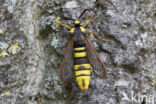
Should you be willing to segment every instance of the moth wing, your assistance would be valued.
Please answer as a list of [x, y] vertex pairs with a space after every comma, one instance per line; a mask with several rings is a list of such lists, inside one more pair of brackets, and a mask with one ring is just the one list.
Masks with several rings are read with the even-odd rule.
[[107, 70], [105, 66], [101, 60], [98, 54], [94, 48], [89, 38], [87, 36], [85, 39], [86, 49], [87, 47], [87, 53], [89, 60], [90, 63], [93, 68], [93, 73], [98, 77], [104, 79], [102, 78], [106, 78], [107, 74]]
[[71, 80], [71, 79], [73, 76], [73, 70], [72, 72], [73, 64], [73, 55], [72, 57], [73, 53], [72, 50], [73, 52], [73, 40], [72, 39], [68, 39], [68, 42], [67, 47], [64, 54], [64, 58], [61, 64], [61, 66], [59, 70], [59, 77], [62, 82], [66, 82], [70, 80]]

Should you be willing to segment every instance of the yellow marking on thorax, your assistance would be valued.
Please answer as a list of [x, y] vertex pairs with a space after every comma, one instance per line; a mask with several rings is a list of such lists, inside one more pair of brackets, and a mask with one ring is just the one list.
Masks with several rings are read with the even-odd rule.
[[72, 28], [70, 31], [70, 33], [74, 33], [75, 29], [76, 28]]
[[86, 29], [84, 27], [80, 26], [80, 28], [82, 32], [86, 31]]
[[91, 68], [91, 66], [88, 62], [88, 64], [86, 64], [74, 65], [74, 70], [77, 70], [81, 67], [83, 67], [87, 69]]
[[80, 51], [85, 50], [85, 47], [81, 47], [77, 48], [74, 48], [75, 51]]
[[77, 58], [79, 58], [87, 56], [86, 52], [80, 52], [78, 53], [74, 53], [74, 57]]
[[91, 71], [89, 70], [78, 70], [80, 71], [75, 71], [75, 76], [78, 76], [83, 74], [87, 75], [90, 75], [91, 73]]
[[[91, 77], [90, 79], [90, 76], [78, 76], [80, 77], [76, 77], [76, 80], [81, 90], [84, 91], [88, 90], [89, 85]], [[83, 82], [83, 81], [84, 81], [85, 82]], [[84, 86], [83, 84], [84, 83]]]

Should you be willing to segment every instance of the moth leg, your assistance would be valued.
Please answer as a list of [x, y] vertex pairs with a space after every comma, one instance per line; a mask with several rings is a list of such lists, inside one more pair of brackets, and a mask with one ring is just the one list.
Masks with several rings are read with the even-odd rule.
[[91, 19], [87, 20], [84, 26], [85, 29], [91, 21], [92, 23], [92, 20], [95, 15], [94, 13], [90, 18]]
[[59, 25], [63, 27], [65, 27], [69, 30], [71, 30], [70, 26], [66, 25], [68, 24], [60, 23], [58, 22]]
[[88, 34], [92, 34], [95, 38], [104, 42], [107, 42], [109, 40], [105, 40], [99, 37], [96, 33], [89, 31]]

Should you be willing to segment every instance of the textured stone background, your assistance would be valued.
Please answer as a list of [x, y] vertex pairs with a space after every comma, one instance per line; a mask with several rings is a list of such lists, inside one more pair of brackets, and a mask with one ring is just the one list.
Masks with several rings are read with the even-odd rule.
[[[79, 0], [4, 0], [0, 0], [0, 30], [4, 30], [4, 33], [0, 33], [0, 53], [5, 49], [8, 55], [4, 58], [0, 56], [0, 104], [63, 104], [67, 103], [76, 104], [147, 104], [156, 104], [156, 0]], [[66, 16], [74, 18], [77, 18], [80, 13], [87, 8], [94, 8], [97, 15], [94, 22], [90, 23], [88, 29], [94, 31], [101, 37], [109, 41], [104, 43], [90, 36], [91, 39], [102, 60], [108, 69], [108, 76], [106, 80], [103, 80], [98, 78], [92, 74], [91, 79], [90, 87], [86, 93], [81, 92], [77, 85], [74, 81], [65, 85], [61, 84], [58, 78], [58, 70], [63, 58], [63, 55], [67, 41], [66, 34], [69, 32], [64, 28], [57, 26], [55, 21], [58, 16]], [[19, 51], [15, 54], [11, 54], [8, 47], [18, 42], [19, 44]], [[81, 19], [82, 25], [89, 18], [90, 14], [87, 12]], [[140, 100], [139, 95], [147, 95], [147, 100], [143, 102]], [[72, 25], [72, 21], [61, 20], [61, 22]], [[135, 100], [130, 99], [133, 96]], [[123, 98], [127, 95], [127, 99]]]

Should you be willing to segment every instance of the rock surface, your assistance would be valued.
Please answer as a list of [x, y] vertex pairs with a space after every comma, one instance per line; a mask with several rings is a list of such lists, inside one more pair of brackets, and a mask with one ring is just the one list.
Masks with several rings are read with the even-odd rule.
[[[156, 4], [155, 0], [84, 0], [71, 0], [73, 1], [65, 0], [18, 0], [1, 0], [0, 3], [0, 104], [76, 104], [150, 104], [156, 104]], [[107, 68], [107, 79], [103, 80], [98, 78], [92, 73], [90, 86], [87, 92], [81, 92], [75, 81], [65, 85], [62, 85], [58, 77], [58, 72], [63, 56], [67, 41], [68, 30], [57, 25], [56, 21], [59, 21], [58, 17], [64, 16], [71, 17], [75, 19], [79, 16], [82, 11], [88, 8], [93, 8], [97, 15], [92, 23], [91, 22], [87, 29], [97, 33], [101, 37], [107, 40], [105, 43], [95, 39], [91, 34], [90, 38], [93, 44]], [[91, 16], [91, 12], [87, 12], [81, 19], [82, 25]], [[72, 26], [72, 21], [62, 20], [60, 21]]]

